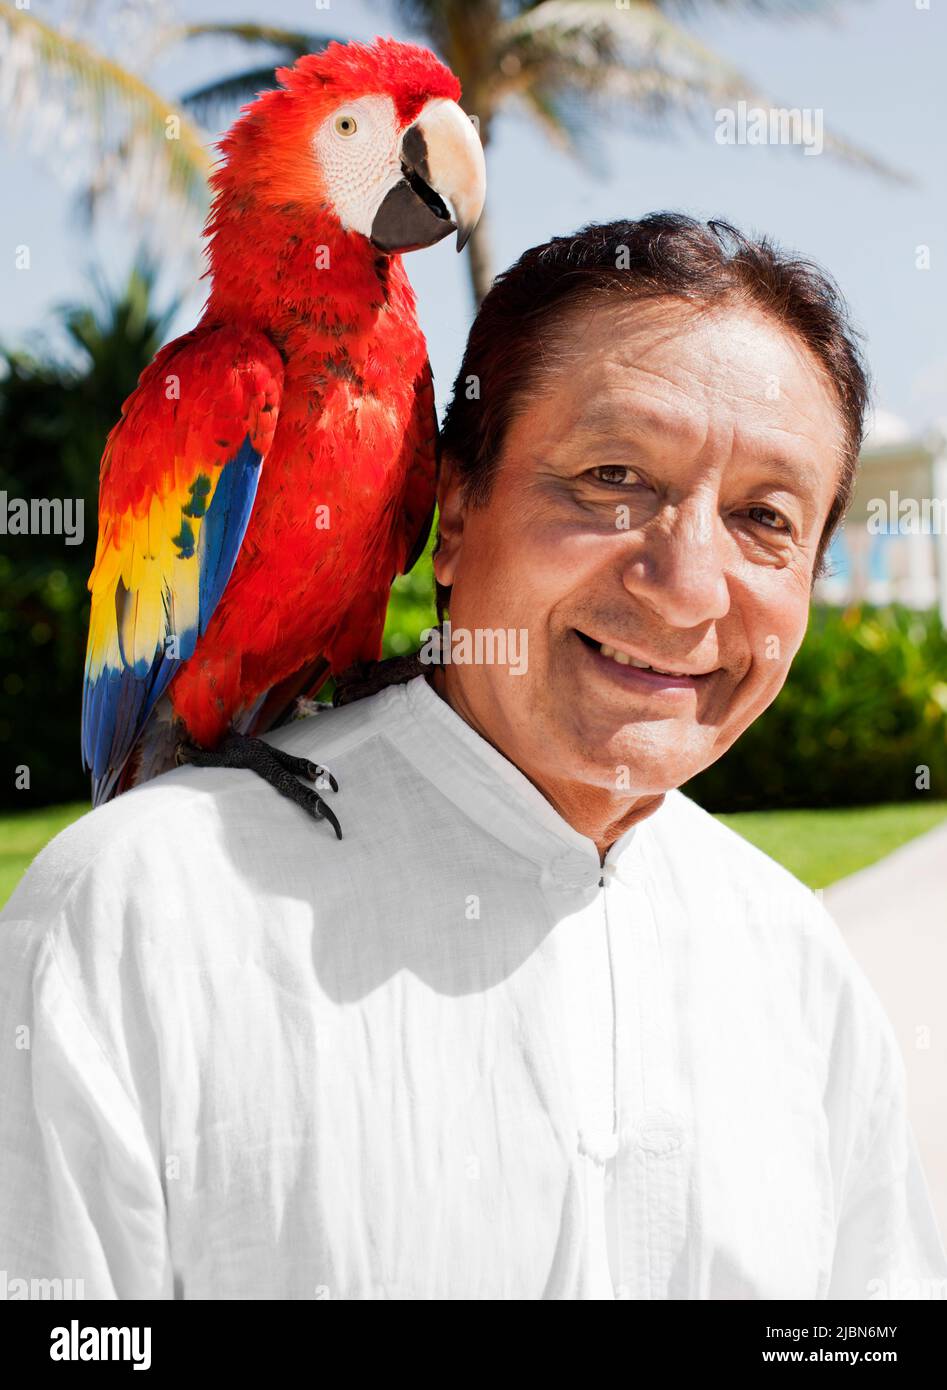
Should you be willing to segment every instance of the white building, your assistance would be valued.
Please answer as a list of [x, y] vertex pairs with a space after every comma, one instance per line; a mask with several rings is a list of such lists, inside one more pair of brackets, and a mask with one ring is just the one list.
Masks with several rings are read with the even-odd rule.
[[830, 553], [830, 575], [817, 582], [814, 598], [819, 602], [839, 604], [862, 600], [878, 604], [897, 602], [920, 609], [938, 606], [942, 620], [947, 627], [947, 431], [942, 427], [932, 429], [920, 438], [912, 438], [907, 427], [896, 417], [878, 412], [862, 449], [853, 500], [839, 536]]

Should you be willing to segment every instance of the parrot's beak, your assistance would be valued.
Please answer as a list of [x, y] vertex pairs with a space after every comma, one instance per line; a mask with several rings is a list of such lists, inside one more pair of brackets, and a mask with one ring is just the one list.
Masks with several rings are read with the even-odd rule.
[[418, 119], [404, 133], [400, 150], [402, 178], [389, 190], [379, 206], [372, 223], [371, 240], [379, 249], [390, 253], [410, 251], [433, 245], [456, 229], [458, 252], [463, 248], [479, 219], [485, 199], [486, 175], [483, 150], [472, 121], [455, 102], [440, 98], [428, 102]]

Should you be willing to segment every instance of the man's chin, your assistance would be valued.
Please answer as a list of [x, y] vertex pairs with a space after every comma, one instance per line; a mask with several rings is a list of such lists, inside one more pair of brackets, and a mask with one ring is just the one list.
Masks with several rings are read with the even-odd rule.
[[658, 756], [676, 758], [682, 749], [691, 747], [696, 739], [703, 746], [699, 736], [701, 728], [693, 711], [672, 711], [657, 708], [647, 700], [640, 702], [632, 697], [621, 699], [589, 699], [587, 693], [575, 688], [561, 706], [569, 711], [568, 725], [576, 741], [608, 758], [618, 751], [628, 754], [646, 756], [652, 748]]
[[606, 737], [601, 731], [588, 728], [572, 730], [564, 740], [572, 754], [575, 780], [622, 793], [637, 795], [661, 794], [681, 785], [714, 760], [712, 753], [705, 749], [691, 749], [684, 735], [647, 737], [647, 725], [638, 724], [634, 726], [623, 725]]

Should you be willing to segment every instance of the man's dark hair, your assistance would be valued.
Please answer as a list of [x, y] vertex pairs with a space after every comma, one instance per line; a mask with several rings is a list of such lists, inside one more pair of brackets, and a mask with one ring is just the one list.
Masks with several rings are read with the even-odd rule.
[[[834, 281], [812, 263], [788, 255], [767, 239], [753, 240], [721, 220], [702, 221], [665, 211], [637, 220], [588, 225], [575, 234], [532, 248], [494, 282], [475, 319], [442, 426], [442, 447], [460, 473], [465, 501], [476, 506], [486, 503], [506, 432], [543, 367], [544, 346], [567, 314], [605, 300], [677, 298], [701, 308], [741, 303], [758, 307], [802, 340], [825, 369], [837, 395], [846, 443], [836, 492], [819, 544], [814, 573], [823, 572], [825, 553], [851, 499], [868, 401], [868, 378], [844, 300]], [[439, 621], [449, 600], [450, 588], [436, 585]]]

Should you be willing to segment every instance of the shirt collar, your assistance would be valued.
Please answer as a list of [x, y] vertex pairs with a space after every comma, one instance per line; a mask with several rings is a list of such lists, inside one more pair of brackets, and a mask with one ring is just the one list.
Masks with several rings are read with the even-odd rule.
[[403, 714], [399, 746], [408, 759], [461, 810], [490, 833], [538, 865], [568, 874], [571, 865], [579, 876], [591, 878], [589, 865], [598, 870], [595, 881], [605, 872], [629, 879], [638, 878], [639, 830], [663, 810], [663, 804], [651, 816], [626, 830], [607, 852], [603, 867], [594, 841], [571, 826], [536, 787], [511, 761], [473, 729], [430, 685], [423, 674], [389, 691], [400, 697]]

